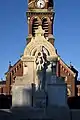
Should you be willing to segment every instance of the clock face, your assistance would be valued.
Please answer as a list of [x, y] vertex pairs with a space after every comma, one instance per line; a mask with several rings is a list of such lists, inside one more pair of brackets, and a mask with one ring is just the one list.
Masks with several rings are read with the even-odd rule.
[[36, 4], [38, 8], [44, 8], [45, 6], [45, 1], [43, 0], [37, 0]]

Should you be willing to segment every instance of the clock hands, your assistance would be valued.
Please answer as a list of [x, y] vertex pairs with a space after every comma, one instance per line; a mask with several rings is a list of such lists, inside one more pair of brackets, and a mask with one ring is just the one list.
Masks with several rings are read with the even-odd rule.
[[40, 1], [40, 7], [43, 5]]
[[43, 8], [45, 5], [45, 4], [44, 0], [38, 0], [37, 3], [37, 4], [39, 8]]

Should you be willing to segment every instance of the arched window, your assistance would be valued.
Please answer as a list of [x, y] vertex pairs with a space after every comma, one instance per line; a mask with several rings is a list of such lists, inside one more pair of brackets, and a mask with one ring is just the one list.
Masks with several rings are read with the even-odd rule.
[[49, 7], [53, 7], [54, 5], [53, 0], [49, 0], [48, 8]]
[[12, 69], [12, 75], [14, 75], [14, 71]]
[[19, 66], [17, 66], [17, 70], [19, 70]]
[[37, 18], [34, 18], [32, 25], [32, 35], [35, 36], [35, 30], [38, 29], [39, 21], [38, 22]]
[[16, 67], [14, 70], [16, 74]]
[[48, 22], [46, 18], [45, 17], [42, 21], [42, 27], [44, 31], [45, 29], [45, 33], [44, 36], [47, 37], [48, 35]]
[[19, 64], [19, 68], [21, 68], [21, 64]]

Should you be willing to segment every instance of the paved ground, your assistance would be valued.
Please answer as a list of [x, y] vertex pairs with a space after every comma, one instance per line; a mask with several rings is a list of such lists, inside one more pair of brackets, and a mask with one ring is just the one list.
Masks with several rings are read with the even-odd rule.
[[[45, 118], [46, 119], [44, 115], [45, 115], [45, 113], [44, 109], [40, 109], [26, 108], [28, 109], [24, 108], [20, 108], [22, 109], [18, 108], [16, 109], [11, 109], [13, 110], [5, 109], [0, 109], [0, 120], [34, 120], [38, 120], [38, 119], [35, 118], [35, 117], [39, 118], [39, 120], [44, 120], [43, 119]], [[69, 111], [63, 111], [64, 110], [63, 108], [62, 112], [60, 110], [56, 109], [51, 109], [51, 107], [49, 111], [48, 111], [50, 115], [48, 119], [48, 115], [47, 118], [47, 120], [76, 120], [80, 120], [80, 109], [78, 109], [70, 110], [70, 113], [67, 112]], [[34, 116], [34, 118], [34, 119], [31, 117]], [[50, 118], [54, 118], [55, 119], [50, 119]], [[52, 114], [53, 117], [51, 117]], [[70, 118], [68, 116], [69, 114]], [[46, 114], [47, 116], [47, 113]], [[61, 119], [60, 118], [61, 116]], [[31, 119], [28, 119], [29, 118]]]
[[1, 109], [0, 111], [11, 113], [10, 109]]

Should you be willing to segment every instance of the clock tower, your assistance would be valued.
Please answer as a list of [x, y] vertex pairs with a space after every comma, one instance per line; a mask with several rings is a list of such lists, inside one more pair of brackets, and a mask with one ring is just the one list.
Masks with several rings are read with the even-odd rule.
[[47, 40], [54, 45], [53, 29], [54, 15], [55, 14], [54, 9], [54, 5], [53, 0], [29, 0], [28, 3], [28, 11], [26, 12], [28, 24], [28, 34], [27, 43], [29, 43], [31, 39], [31, 38], [35, 36], [35, 30], [39, 27], [37, 26], [41, 25], [43, 30], [45, 30], [45, 35], [44, 35]]

